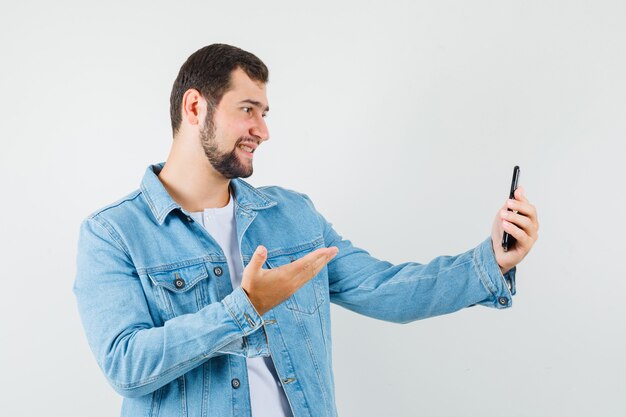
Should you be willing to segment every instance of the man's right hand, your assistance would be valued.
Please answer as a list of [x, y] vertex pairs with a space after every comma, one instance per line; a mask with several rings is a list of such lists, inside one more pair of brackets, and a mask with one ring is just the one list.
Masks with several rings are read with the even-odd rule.
[[267, 249], [260, 244], [243, 272], [241, 287], [246, 293], [257, 312], [262, 315], [284, 301], [322, 270], [327, 263], [338, 253], [338, 247], [320, 248], [293, 262], [273, 269], [262, 269], [267, 256]]

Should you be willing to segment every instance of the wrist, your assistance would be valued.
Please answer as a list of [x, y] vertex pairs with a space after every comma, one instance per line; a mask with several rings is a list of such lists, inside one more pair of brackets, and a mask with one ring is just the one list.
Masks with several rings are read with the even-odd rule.
[[253, 296], [251, 296], [249, 292], [245, 289], [243, 285], [241, 286], [242, 290], [247, 297], [250, 303], [255, 310], [259, 316], [261, 316], [267, 312], [267, 310], [263, 309], [258, 302], [259, 301], [255, 301]]

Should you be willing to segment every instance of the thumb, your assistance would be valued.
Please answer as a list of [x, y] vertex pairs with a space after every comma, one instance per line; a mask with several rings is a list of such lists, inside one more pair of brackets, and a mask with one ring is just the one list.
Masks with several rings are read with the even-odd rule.
[[258, 245], [248, 265], [250, 267], [254, 270], [261, 270], [262, 266], [266, 259], [267, 251], [263, 245]]

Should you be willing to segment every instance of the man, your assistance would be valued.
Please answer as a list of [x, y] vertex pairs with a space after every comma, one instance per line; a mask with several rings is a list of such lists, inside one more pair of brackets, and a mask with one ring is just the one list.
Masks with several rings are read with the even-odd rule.
[[[255, 188], [241, 179], [252, 175], [254, 153], [270, 137], [264, 118], [269, 110], [266, 89], [268, 70], [255, 55], [229, 45], [215, 44], [199, 49], [184, 63], [173, 86], [170, 105], [174, 140], [167, 162], [149, 166], [138, 190], [90, 215], [81, 225], [74, 290], [87, 337], [98, 363], [113, 387], [124, 397], [122, 416], [336, 416], [331, 355], [330, 302], [378, 319], [402, 323], [451, 312], [476, 304], [499, 308], [510, 307], [515, 288], [515, 268], [537, 240], [537, 212], [518, 189], [514, 200], [509, 200], [495, 218], [491, 236], [475, 248], [457, 256], [438, 257], [426, 265], [412, 262], [395, 265], [375, 258], [338, 235], [305, 194], [274, 186]], [[517, 239], [516, 245], [504, 253], [499, 243], [504, 230]]]

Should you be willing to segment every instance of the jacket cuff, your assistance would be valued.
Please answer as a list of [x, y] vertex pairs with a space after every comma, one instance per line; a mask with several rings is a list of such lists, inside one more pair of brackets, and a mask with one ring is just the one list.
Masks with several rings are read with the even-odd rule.
[[270, 356], [269, 346], [264, 326], [261, 329], [255, 332], [244, 338], [245, 350], [245, 356], [249, 358], [259, 357]]
[[257, 312], [244, 291], [241, 287], [237, 287], [234, 291], [223, 299], [222, 302], [242, 331], [243, 336], [248, 336], [263, 326], [263, 320]]
[[474, 252], [475, 265], [478, 270], [480, 278], [487, 289], [494, 296], [479, 304], [501, 309], [511, 307], [512, 305], [512, 295], [516, 294], [515, 287], [515, 280], [516, 266], [503, 275], [497, 263], [493, 249], [491, 236], [478, 246]]
[[515, 279], [516, 273], [516, 266], [515, 266], [504, 274], [504, 278], [512, 295], [516, 295], [516, 283]]

